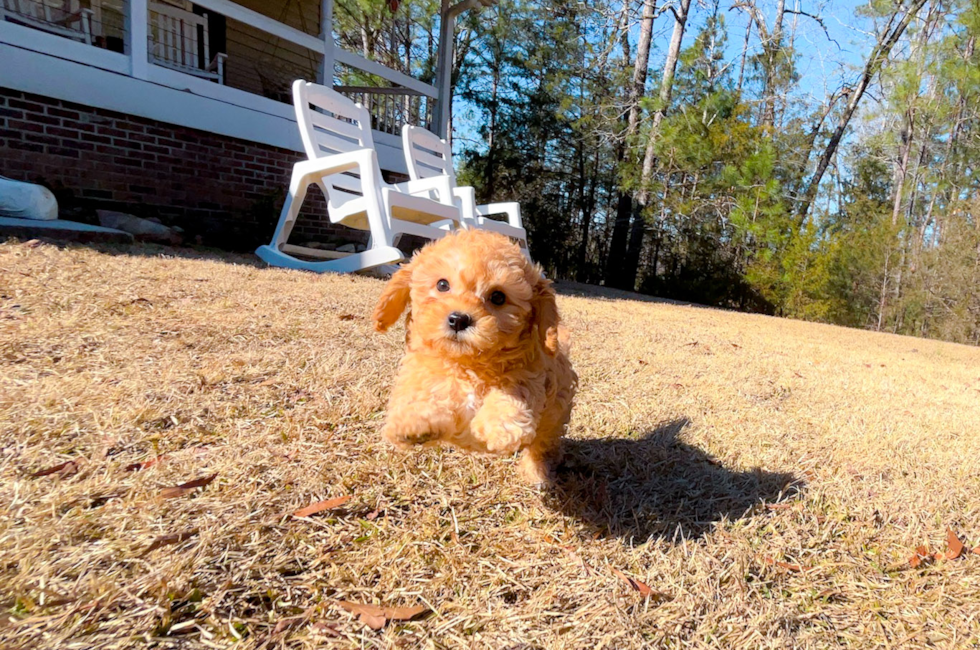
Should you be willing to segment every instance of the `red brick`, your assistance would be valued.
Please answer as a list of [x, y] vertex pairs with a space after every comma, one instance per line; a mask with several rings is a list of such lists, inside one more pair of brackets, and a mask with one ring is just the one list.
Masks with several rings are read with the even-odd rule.
[[7, 104], [13, 108], [19, 108], [38, 113], [43, 113], [45, 109], [44, 105], [37, 103], [21, 100], [23, 99], [10, 99]]
[[53, 106], [47, 106], [47, 114], [57, 117], [70, 119], [71, 120], [80, 120], [80, 114], [76, 111], [65, 110], [61, 108]]
[[25, 132], [29, 132], [42, 133], [44, 129], [43, 125], [27, 121], [17, 120], [8, 120], [8, 124], [9, 128]]
[[10, 142], [9, 146], [13, 149], [17, 149], [20, 150], [38, 152], [43, 152], [44, 148], [43, 145], [25, 142], [15, 142]]
[[86, 142], [90, 142], [102, 144], [111, 144], [112, 140], [110, 137], [99, 134], [80, 133], [80, 140]]
[[47, 135], [57, 136], [75, 139], [79, 139], [79, 133], [72, 129], [67, 129], [62, 127], [52, 126], [47, 126], [44, 130]]

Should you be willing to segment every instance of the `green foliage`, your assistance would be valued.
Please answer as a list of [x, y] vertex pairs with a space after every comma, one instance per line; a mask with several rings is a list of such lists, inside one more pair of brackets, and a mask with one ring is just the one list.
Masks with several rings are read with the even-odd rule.
[[[980, 12], [972, 0], [928, 4], [874, 82], [880, 100], [860, 114], [861, 128], [845, 136], [808, 219], [801, 224], [795, 217], [798, 199], [848, 97], [846, 83], [828, 105], [796, 94], [801, 55], [787, 15], [780, 35], [749, 51], [744, 72], [731, 61], [725, 9], [710, 4], [680, 54], [669, 105], [660, 107], [658, 74], [652, 73], [641, 101], [638, 133], [624, 138], [637, 30], [623, 31], [622, 25], [635, 24], [640, 3], [631, 5], [624, 23], [621, 2], [569, 3], [552, 0], [504, 0], [466, 28], [475, 31], [456, 89], [469, 107], [481, 141], [462, 145], [460, 180], [476, 186], [480, 200], [520, 200], [534, 254], [552, 276], [601, 281], [621, 193], [646, 196], [640, 223], [646, 223], [638, 282], [640, 290], [668, 297], [813, 320], [977, 343], [980, 330], [978, 203], [980, 177], [974, 172], [980, 155]], [[869, 31], [885, 27], [896, 3], [874, 1], [861, 11]], [[641, 165], [651, 139], [654, 167], [645, 177]], [[673, 25], [668, 11], [655, 23], [660, 30]], [[666, 116], [655, 130], [652, 117], [662, 107]]]

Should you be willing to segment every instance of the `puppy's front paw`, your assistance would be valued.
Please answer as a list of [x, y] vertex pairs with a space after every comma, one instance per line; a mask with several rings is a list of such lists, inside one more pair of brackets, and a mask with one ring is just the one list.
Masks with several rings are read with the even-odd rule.
[[501, 455], [507, 455], [516, 452], [533, 439], [535, 433], [531, 419], [518, 417], [510, 419], [483, 416], [482, 410], [470, 424], [470, 429], [474, 438], [482, 442], [488, 452]]
[[409, 414], [391, 413], [381, 431], [383, 439], [401, 449], [408, 449], [412, 447], [437, 441], [448, 436], [452, 429], [453, 417], [446, 415], [413, 413]]
[[542, 489], [553, 483], [554, 479], [553, 466], [553, 459], [542, 456], [525, 448], [521, 456], [519, 464], [519, 471], [522, 478], [528, 483], [540, 489]]

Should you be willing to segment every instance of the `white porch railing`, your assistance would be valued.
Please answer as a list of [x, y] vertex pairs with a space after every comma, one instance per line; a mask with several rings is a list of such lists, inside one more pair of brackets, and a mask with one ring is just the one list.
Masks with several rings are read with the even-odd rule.
[[[392, 85], [385, 87], [361, 87], [356, 91], [375, 119], [375, 127], [378, 131], [396, 136], [400, 134], [400, 120], [413, 120], [431, 127], [432, 106], [437, 98], [437, 89], [431, 85], [353, 53], [334, 46], [331, 22], [332, 0], [322, 0], [320, 30], [326, 29], [326, 36], [315, 36], [228, 0], [195, 0], [194, 5], [223, 16], [229, 21], [225, 84], [235, 86], [234, 73], [236, 66], [251, 65], [257, 68], [262, 88], [246, 88], [251, 92], [281, 101], [289, 102], [288, 89], [294, 79], [303, 76], [324, 83], [324, 77], [334, 78], [337, 63], [377, 77]], [[281, 47], [277, 55], [257, 51], [254, 45], [244, 43], [245, 37], [235, 43], [247, 54], [236, 57], [232, 49], [232, 24], [260, 31], [268, 40], [275, 39], [293, 47], [291, 54]], [[153, 0], [129, 0], [132, 14], [138, 12], [138, 6]], [[303, 56], [294, 51], [298, 48], [307, 52], [305, 66], [294, 61]], [[138, 50], [134, 33], [132, 56], [143, 56]], [[279, 73], [276, 79], [277, 68], [284, 69]]]
[[[320, 23], [303, 31], [228, 0], [195, 0], [188, 10], [169, 10], [172, 35], [151, 20], [151, 13], [161, 14], [159, 0], [126, 0], [124, 16], [118, 16], [120, 38], [93, 33], [90, 39], [66, 37], [56, 29], [44, 30], [0, 15], [0, 85], [192, 127], [299, 149], [288, 88], [294, 78], [303, 77], [322, 82], [336, 78], [337, 66], [345, 66], [370, 76], [372, 86], [342, 86], [337, 89], [363, 103], [373, 115], [376, 143], [400, 153], [400, 126], [407, 122], [433, 128], [432, 115], [438, 92], [434, 86], [335, 46], [332, 30], [332, 0], [321, 0]], [[208, 33], [209, 21], [218, 16], [224, 17], [223, 37]], [[33, 2], [41, 6], [54, 0], [0, 0], [0, 6]], [[101, 0], [90, 0], [98, 16]], [[172, 20], [185, 20], [178, 30]], [[45, 76], [30, 72], [44, 69]], [[132, 85], [137, 80], [151, 85]]]

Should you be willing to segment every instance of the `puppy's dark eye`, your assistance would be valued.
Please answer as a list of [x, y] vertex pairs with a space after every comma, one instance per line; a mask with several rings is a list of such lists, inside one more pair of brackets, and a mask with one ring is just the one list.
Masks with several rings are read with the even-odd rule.
[[450, 286], [447, 280], [441, 278], [437, 283], [437, 287], [438, 291], [442, 292], [446, 292], [450, 290]]
[[506, 301], [506, 297], [504, 293], [500, 291], [494, 291], [490, 296], [490, 302], [495, 305], [499, 306], [504, 304]]

